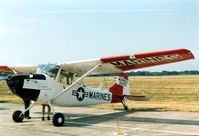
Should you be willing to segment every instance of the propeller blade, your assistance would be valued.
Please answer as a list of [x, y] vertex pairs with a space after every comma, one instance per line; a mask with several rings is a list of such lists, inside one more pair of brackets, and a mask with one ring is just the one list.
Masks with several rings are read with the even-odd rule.
[[8, 74], [0, 74], [0, 80], [7, 80], [8, 78]]

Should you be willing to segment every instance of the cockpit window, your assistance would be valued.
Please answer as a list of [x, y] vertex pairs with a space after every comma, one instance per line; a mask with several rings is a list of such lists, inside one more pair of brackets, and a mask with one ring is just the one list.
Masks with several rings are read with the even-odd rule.
[[64, 84], [68, 84], [66, 85], [72, 84], [74, 77], [74, 73], [69, 72], [65, 70], [61, 70], [60, 77], [60, 82]]
[[[58, 74], [60, 67], [54, 64], [42, 64], [38, 65], [37, 73], [44, 73], [48, 75], [50, 77], [56, 79], [56, 78], [59, 80], [57, 81], [63, 84], [68, 85], [72, 84], [73, 80], [74, 80], [75, 74], [62, 69], [61, 70], [60, 74]], [[58, 75], [60, 77], [57, 77]]]
[[42, 64], [38, 65], [37, 73], [44, 73], [48, 75], [49, 77], [56, 78], [57, 74], [59, 70], [59, 66], [58, 66], [54, 64]]

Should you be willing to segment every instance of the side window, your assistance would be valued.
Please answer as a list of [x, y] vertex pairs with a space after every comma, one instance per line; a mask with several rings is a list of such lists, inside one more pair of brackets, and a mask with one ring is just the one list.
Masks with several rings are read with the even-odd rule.
[[74, 74], [65, 70], [61, 70], [60, 77], [60, 82], [64, 84], [69, 85], [73, 83], [74, 75]]

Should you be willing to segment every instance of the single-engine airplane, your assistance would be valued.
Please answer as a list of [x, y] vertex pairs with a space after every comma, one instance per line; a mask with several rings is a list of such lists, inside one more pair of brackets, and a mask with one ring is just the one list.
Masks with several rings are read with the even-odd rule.
[[[126, 71], [153, 66], [177, 62], [194, 59], [194, 57], [190, 50], [184, 49], [174, 49], [176, 50], [171, 50], [137, 54], [131, 55], [117, 56], [109, 57], [105, 57], [98, 59], [89, 60], [73, 62], [53, 64], [34, 66], [0, 66], [0, 73], [2, 73], [1, 80], [6, 80], [7, 83], [13, 94], [17, 95], [23, 99], [28, 99], [34, 101], [33, 105], [32, 103], [24, 112], [18, 110], [13, 113], [13, 118], [14, 122], [22, 122], [24, 118], [24, 113], [28, 110], [32, 108], [36, 104], [48, 104], [52, 110], [54, 115], [52, 121], [54, 126], [63, 126], [65, 119], [63, 113], [58, 113], [54, 110], [54, 106], [62, 106], [66, 107], [75, 106], [82, 106], [99, 104], [108, 103], [122, 103], [127, 111], [128, 108], [125, 102], [126, 98], [132, 100], [137, 97], [132, 95], [131, 95], [128, 78], [127, 74], [123, 73]], [[103, 74], [105, 73], [120, 73], [116, 79], [115, 84], [111, 87], [104, 90], [101, 84], [98, 88], [94, 88], [84, 85], [84, 80], [88, 75], [95, 74]], [[145, 98], [145, 96], [136, 96], [138, 97]], [[75, 75], [79, 77], [75, 80]]]

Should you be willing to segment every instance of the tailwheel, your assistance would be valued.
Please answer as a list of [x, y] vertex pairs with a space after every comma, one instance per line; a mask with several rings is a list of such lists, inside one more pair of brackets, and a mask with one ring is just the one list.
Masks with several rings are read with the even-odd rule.
[[122, 101], [123, 107], [124, 105], [124, 110], [127, 110], [125, 111], [129, 110], [129, 108], [125, 102], [126, 101]]
[[128, 111], [129, 110], [128, 106], [125, 105], [124, 107], [125, 111]]
[[14, 112], [12, 116], [13, 121], [17, 123], [20, 122], [22, 122], [24, 118], [24, 114], [23, 116], [22, 111], [18, 110]]
[[61, 113], [56, 113], [53, 117], [53, 125], [57, 127], [63, 126], [65, 119], [63, 114]]

